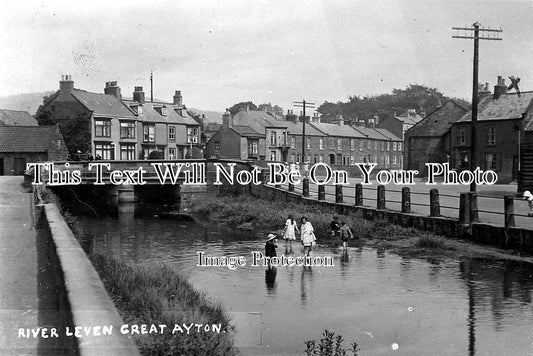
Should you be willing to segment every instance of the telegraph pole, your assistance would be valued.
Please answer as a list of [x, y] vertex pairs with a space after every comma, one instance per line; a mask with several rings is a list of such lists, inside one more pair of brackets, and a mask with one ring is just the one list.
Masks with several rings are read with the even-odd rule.
[[150, 90], [151, 98], [151, 102], [153, 102], [153, 73], [151, 70], [150, 79]]
[[[474, 39], [473, 79], [472, 102], [471, 138], [470, 147], [470, 169], [472, 173], [475, 170], [477, 165], [477, 125], [478, 105], [479, 99], [478, 95], [479, 91], [478, 75], [479, 67], [479, 40], [502, 40], [500, 35], [503, 31], [500, 29], [488, 29], [480, 28], [480, 23], [474, 23], [472, 28], [464, 27], [452, 27], [452, 29], [458, 32], [451, 38]], [[474, 180], [470, 186], [470, 192], [476, 192], [476, 184]], [[465, 31], [461, 36], [460, 31]]]
[[302, 163], [304, 163], [305, 157], [306, 138], [305, 134], [306, 122], [306, 107], [311, 108], [315, 108], [315, 103], [307, 102], [304, 100], [300, 101], [302, 102], [293, 102], [294, 106], [297, 107], [302, 107], [303, 109], [303, 117], [302, 122], [303, 120], [302, 139]]

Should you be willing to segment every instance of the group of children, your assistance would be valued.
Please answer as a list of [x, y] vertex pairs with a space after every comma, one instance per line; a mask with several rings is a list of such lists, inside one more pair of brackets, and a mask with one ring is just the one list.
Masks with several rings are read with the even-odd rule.
[[[309, 256], [312, 252], [312, 247], [316, 245], [316, 238], [312, 224], [304, 216], [300, 219], [300, 228], [292, 215], [289, 215], [282, 233], [283, 238], [288, 246], [289, 245], [292, 250], [292, 241], [296, 239], [296, 234], [299, 233], [304, 249], [304, 254]], [[338, 216], [334, 216], [333, 220], [330, 225], [331, 231], [331, 236], [334, 238], [340, 238], [343, 244], [343, 249], [347, 250], [347, 244], [349, 240], [353, 239], [353, 235], [349, 227], [345, 223], [344, 221], [340, 222]], [[267, 237], [265, 248], [265, 255], [268, 257], [275, 257], [276, 253], [277, 241], [278, 235], [270, 233]]]

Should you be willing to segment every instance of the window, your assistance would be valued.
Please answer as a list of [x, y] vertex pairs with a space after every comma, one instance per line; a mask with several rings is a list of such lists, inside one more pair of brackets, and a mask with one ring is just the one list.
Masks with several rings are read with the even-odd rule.
[[120, 122], [120, 134], [121, 138], [135, 138], [135, 123], [133, 122]]
[[151, 124], [145, 124], [143, 127], [143, 141], [146, 142], [155, 142], [155, 125]]
[[318, 155], [315, 154], [314, 157], [314, 163], [318, 163], [319, 157], [318, 159]]
[[311, 148], [311, 139], [312, 138], [308, 137], [306, 139], [306, 148], [309, 149]]
[[324, 162], [324, 156], [325, 155], [321, 154], [319, 156], [319, 162]]
[[59, 149], [61, 148], [61, 140], [56, 140], [56, 148]]
[[362, 151], [363, 149], [364, 144], [364, 140], [360, 140], [359, 143], [359, 150]]
[[378, 150], [378, 141], [374, 141], [374, 150]]
[[123, 160], [135, 160], [135, 144], [121, 144], [120, 147], [120, 159]]
[[169, 160], [173, 160], [177, 158], [176, 155], [176, 148], [171, 148], [173, 147], [169, 148]]
[[465, 130], [463, 129], [458, 129], [456, 133], [457, 133], [456, 140], [456, 144], [459, 145], [465, 145], [466, 141], [465, 140]]
[[277, 140], [276, 133], [275, 131], [271, 131], [270, 134], [270, 145], [272, 146], [276, 146], [276, 142]]
[[196, 127], [187, 127], [187, 143], [190, 144], [190, 143], [197, 144], [198, 142], [198, 128]]
[[497, 158], [495, 153], [486, 153], [485, 157], [486, 159], [486, 169], [495, 170], [497, 170]]
[[339, 138], [337, 140], [337, 150], [342, 150], [342, 140], [343, 139]]
[[215, 142], [214, 145], [214, 151], [215, 157], [219, 157], [220, 155], [220, 142]]
[[167, 109], [164, 105], [162, 108], [161, 106], [161, 115], [163, 116], [167, 116]]
[[350, 150], [353, 151], [355, 150], [356, 140], [352, 138], [351, 140], [350, 138]]
[[385, 141], [381, 141], [381, 150], [384, 151], [385, 149]]
[[386, 162], [386, 166], [389, 167], [390, 165], [390, 156], [388, 155], [385, 156]]
[[169, 126], [168, 129], [168, 140], [171, 141], [175, 141], [175, 126]]
[[398, 141], [397, 146], [398, 151], [402, 151], [402, 144], [403, 143], [399, 142]]
[[95, 137], [111, 137], [111, 122], [108, 120], [95, 120]]
[[386, 151], [390, 151], [390, 142], [386, 142]]
[[329, 149], [333, 150], [334, 143], [333, 140], [334, 140], [333, 138], [329, 138], [329, 142], [328, 140], [329, 145]]
[[283, 132], [283, 145], [286, 146], [287, 144], [287, 132]]
[[95, 143], [95, 156], [99, 156], [101, 159], [106, 160], [110, 160], [114, 159], [114, 148], [112, 144], [108, 143]]
[[257, 155], [258, 153], [258, 141], [256, 140], [248, 140], [248, 154], [251, 155]]
[[371, 140], [368, 140], [367, 143], [367, 148], [370, 149], [371, 149]]
[[399, 159], [399, 166], [401, 170], [403, 167], [403, 156], [400, 156]]
[[487, 125], [487, 143], [488, 145], [492, 145], [496, 144], [496, 135], [495, 126], [493, 125]]
[[354, 165], [355, 163], [355, 155], [353, 152], [350, 156], [350, 165]]
[[392, 165], [395, 166], [397, 165], [397, 158], [398, 157], [394, 156], [392, 158]]
[[291, 148], [292, 148], [294, 149], [296, 145], [295, 141], [295, 137], [291, 137]]
[[300, 163], [301, 159], [301, 155], [297, 155], [296, 159], [296, 163]]
[[270, 161], [276, 161], [276, 156], [277, 158], [276, 152], [277, 151], [270, 151]]
[[324, 149], [324, 140], [323, 138], [319, 138], [319, 149], [322, 150]]
[[397, 144], [398, 143], [394, 142], [393, 141], [392, 146], [393, 151], [396, 151], [397, 149]]

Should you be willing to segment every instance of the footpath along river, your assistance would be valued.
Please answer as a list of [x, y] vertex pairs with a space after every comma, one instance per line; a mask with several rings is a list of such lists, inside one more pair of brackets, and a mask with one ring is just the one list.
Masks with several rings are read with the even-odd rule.
[[[233, 315], [243, 331], [237, 340], [243, 355], [285, 355], [304, 354], [306, 340], [319, 340], [324, 329], [343, 335], [345, 347], [354, 340], [358, 342], [363, 355], [466, 355], [520, 355], [533, 354], [533, 265], [523, 262], [471, 258], [436, 262], [407, 258], [368, 248], [350, 248], [344, 257], [340, 248], [329, 247], [326, 240], [316, 248], [315, 255], [333, 257], [334, 267], [278, 267], [275, 273], [268, 273], [265, 267], [250, 267], [251, 251], [263, 251], [266, 231], [246, 233], [225, 229], [215, 222], [204, 224], [152, 218], [148, 219], [134, 218], [132, 214], [122, 214], [117, 218], [99, 219], [81, 218], [81, 223], [86, 233], [87, 252], [107, 254], [132, 263], [161, 262], [172, 264], [188, 276], [195, 287], [204, 291]], [[199, 250], [210, 256], [245, 256], [250, 263], [232, 270], [226, 267], [197, 267]], [[297, 243], [293, 245], [292, 255], [281, 241], [276, 253], [294, 256], [302, 255], [302, 247]]]

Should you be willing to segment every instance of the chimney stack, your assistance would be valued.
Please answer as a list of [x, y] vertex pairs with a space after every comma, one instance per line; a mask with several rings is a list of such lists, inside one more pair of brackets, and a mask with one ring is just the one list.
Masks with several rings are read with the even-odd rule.
[[498, 80], [497, 85], [494, 86], [494, 91], [493, 98], [495, 99], [499, 99], [502, 94], [506, 94], [507, 90], [507, 87], [505, 83], [505, 79], [501, 77], [503, 76], [498, 76]]
[[72, 80], [72, 79], [71, 75], [62, 75], [61, 78], [59, 89], [62, 93], [69, 94], [70, 94], [72, 90], [74, 87], [74, 83]]
[[338, 116], [337, 123], [339, 126], [343, 126], [344, 124], [344, 120], [342, 114], [339, 114]]
[[106, 82], [106, 86], [104, 89], [104, 93], [110, 95], [114, 95], [116, 98], [120, 99], [122, 98], [121, 93], [120, 87], [117, 86], [117, 81], [108, 81], [110, 82]]
[[142, 86], [136, 86], [134, 89], [133, 96], [133, 100], [139, 102], [137, 103], [144, 104], [145, 102], [145, 94]]
[[231, 113], [230, 113], [228, 108], [226, 108], [226, 110], [224, 114], [223, 115], [223, 126], [226, 127], [231, 127], [233, 126], [232, 117]]
[[176, 89], [175, 94], [173, 97], [173, 104], [176, 105], [181, 106], [183, 105], [181, 91]]

